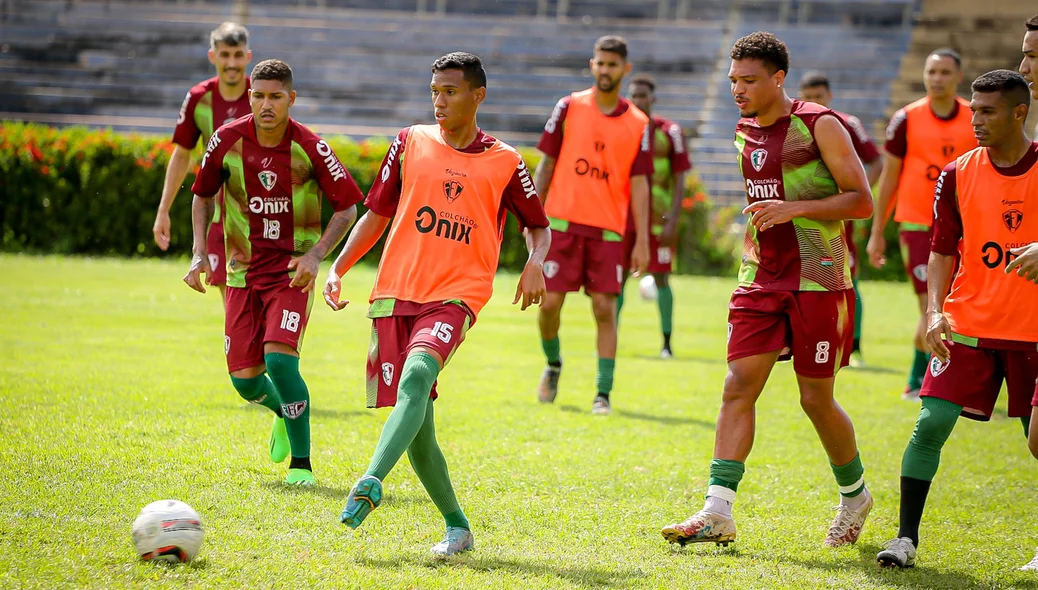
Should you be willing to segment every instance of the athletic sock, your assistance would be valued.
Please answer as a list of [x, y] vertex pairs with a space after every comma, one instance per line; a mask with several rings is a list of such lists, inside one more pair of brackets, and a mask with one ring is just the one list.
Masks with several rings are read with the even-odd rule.
[[928, 353], [915, 349], [913, 361], [908, 381], [908, 388], [912, 390], [916, 390], [921, 388], [926, 370], [929, 362], [929, 357]]
[[901, 475], [900, 524], [898, 537], [910, 537], [917, 548], [919, 544], [919, 524], [921, 520], [928, 492], [939, 465], [941, 449], [949, 437], [962, 410], [962, 405], [932, 397], [924, 397], [917, 423], [903, 457]]
[[856, 338], [853, 339], [852, 348], [852, 352], [860, 352], [860, 339]]
[[611, 392], [613, 385], [613, 380], [615, 365], [615, 359], [599, 358], [596, 379], [596, 385], [598, 394], [607, 398]]
[[561, 354], [560, 356], [561, 346], [560, 339], [557, 335], [554, 339], [548, 340], [542, 339], [542, 348], [546, 356], [547, 362], [550, 366], [557, 367], [561, 365]]
[[862, 493], [865, 489], [865, 483], [863, 475], [864, 469], [858, 453], [848, 464], [837, 466], [830, 461], [830, 465], [838, 485], [841, 497], [841, 503], [851, 506], [857, 506], [866, 499]]
[[932, 482], [903, 476], [900, 479], [900, 505], [898, 537], [909, 537], [917, 549], [919, 545], [919, 527], [930, 487]]
[[709, 472], [710, 476], [704, 511], [731, 517], [731, 512], [738, 486], [745, 471], [745, 466], [743, 462], [731, 460], [713, 459], [710, 464]]
[[452, 486], [446, 462], [435, 437], [434, 412], [434, 403], [430, 401], [426, 406], [425, 417], [420, 429], [407, 449], [408, 458], [416, 474], [432, 500], [444, 518], [446, 526], [470, 529], [469, 522], [461, 509]]
[[267, 374], [262, 374], [255, 377], [247, 378], [230, 377], [233, 386], [242, 398], [251, 403], [260, 405], [272, 411], [279, 416], [282, 415], [280, 398], [277, 389]]
[[313, 470], [311, 466], [310, 459], [309, 457], [292, 457], [290, 461], [289, 468], [292, 469], [304, 469], [312, 472]]
[[1028, 438], [1029, 436], [1030, 415], [1025, 415], [1020, 418], [1023, 428], [1025, 438]]
[[668, 342], [667, 348], [669, 349], [669, 336], [672, 332], [673, 325], [673, 312], [674, 298], [672, 289], [669, 284], [667, 286], [658, 288], [658, 293], [657, 300], [660, 316], [661, 326], [661, 330]]
[[621, 285], [621, 290], [617, 297], [616, 302], [617, 323], [619, 326], [619, 321], [620, 313], [624, 305], [625, 299], [625, 283]]
[[855, 299], [854, 345], [853, 351], [857, 351], [860, 350], [859, 343], [862, 329], [863, 313], [863, 302], [861, 297], [857, 279], [853, 279], [853, 284]]
[[396, 403], [383, 428], [370, 463], [365, 475], [373, 475], [380, 480], [384, 479], [413, 441], [424, 423], [430, 392], [440, 370], [437, 360], [425, 352], [418, 352], [409, 355], [404, 362], [399, 383]]
[[663, 342], [664, 340], [663, 347], [664, 349], [669, 351], [671, 350], [671, 346], [670, 342], [671, 338], [671, 333], [665, 332], [663, 334]]
[[299, 357], [280, 353], [268, 353], [264, 357], [268, 373], [278, 392], [281, 402], [281, 408], [291, 448], [291, 457], [296, 458], [305, 458], [310, 456], [310, 396], [306, 385], [299, 372]]

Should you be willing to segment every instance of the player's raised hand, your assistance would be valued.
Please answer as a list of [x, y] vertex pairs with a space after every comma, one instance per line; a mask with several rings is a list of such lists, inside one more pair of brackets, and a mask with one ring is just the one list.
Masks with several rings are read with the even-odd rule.
[[334, 311], [339, 311], [345, 308], [349, 302], [348, 300], [340, 300], [341, 290], [341, 277], [333, 271], [329, 271], [323, 291], [324, 300], [329, 307]]
[[1005, 273], [1008, 274], [1014, 271], [1020, 276], [1033, 283], [1038, 284], [1038, 241], [1025, 246], [1011, 249], [1010, 254], [1016, 257], [1005, 267]]
[[317, 275], [319, 271], [320, 260], [308, 253], [302, 256], [292, 258], [287, 265], [290, 271], [295, 270], [295, 276], [289, 285], [293, 287], [299, 287], [305, 293], [314, 288]]
[[758, 231], [765, 231], [775, 226], [791, 221], [795, 215], [795, 203], [773, 199], [769, 199], [754, 202], [744, 208], [743, 214], [751, 214], [750, 221]]
[[158, 211], [153, 226], [153, 233], [155, 242], [161, 250], [166, 251], [170, 244], [170, 220], [168, 212]]
[[521, 311], [525, 311], [529, 306], [533, 305], [542, 306], [546, 293], [546, 289], [543, 271], [543, 265], [533, 262], [527, 262], [522, 272], [512, 304], [519, 303], [522, 299]]
[[926, 344], [929, 352], [935, 356], [943, 363], [947, 362], [950, 356], [949, 347], [953, 345], [952, 338], [952, 331], [950, 325], [942, 312], [938, 311], [932, 311], [927, 314], [928, 319], [926, 337]]
[[[205, 285], [210, 283], [213, 272], [208, 260], [208, 256], [203, 254], [196, 254], [193, 258], [188, 272], [183, 279], [186, 284], [193, 289], [201, 293], [206, 293]], [[201, 276], [204, 272], [206, 276], [206, 281], [202, 280]]]
[[885, 265], [886, 261], [885, 253], [887, 246], [885, 236], [872, 234], [867, 244], [866, 251], [871, 265], [876, 268], [880, 268]]

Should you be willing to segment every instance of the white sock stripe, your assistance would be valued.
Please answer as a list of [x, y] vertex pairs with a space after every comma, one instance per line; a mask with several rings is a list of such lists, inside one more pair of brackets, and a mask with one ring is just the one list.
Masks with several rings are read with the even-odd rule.
[[838, 486], [841, 494], [844, 494], [856, 491], [857, 490], [864, 486], [864, 478], [862, 475], [857, 481], [852, 484], [848, 486]]
[[727, 487], [716, 485], [712, 485], [708, 487], [707, 496], [710, 497], [716, 497], [724, 500], [730, 503], [734, 503], [736, 492]]

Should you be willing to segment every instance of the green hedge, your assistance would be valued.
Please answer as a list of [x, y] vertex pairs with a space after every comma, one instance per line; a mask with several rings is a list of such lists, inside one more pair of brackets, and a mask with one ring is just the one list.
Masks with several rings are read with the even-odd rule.
[[[14, 122], [0, 122], [0, 249], [6, 251], [71, 254], [150, 256], [187, 256], [191, 246], [190, 207], [194, 170], [190, 171], [171, 211], [171, 247], [164, 253], [154, 244], [151, 230], [173, 144], [167, 139], [74, 127], [60, 128]], [[695, 172], [688, 175], [682, 222], [682, 241], [676, 265], [677, 272], [731, 276], [737, 268], [743, 237], [737, 226], [743, 222], [741, 207], [713, 205]], [[384, 138], [355, 141], [338, 135], [326, 138], [365, 194], [370, 187], [390, 142]], [[501, 267], [519, 271], [528, 255], [515, 222], [510, 219], [502, 244]], [[895, 238], [891, 240], [891, 263], [880, 273], [901, 278]], [[531, 170], [537, 165], [541, 154], [532, 148], [522, 148], [521, 152]], [[381, 252], [381, 243], [365, 260], [376, 261]], [[332, 213], [325, 207], [325, 218]]]

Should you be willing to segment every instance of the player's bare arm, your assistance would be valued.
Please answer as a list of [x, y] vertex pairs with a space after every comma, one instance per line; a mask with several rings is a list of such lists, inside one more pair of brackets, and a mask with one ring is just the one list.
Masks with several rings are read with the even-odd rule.
[[884, 151], [883, 158], [882, 171], [880, 176], [875, 208], [878, 213], [874, 217], [869, 241], [867, 245], [867, 253], [871, 264], [875, 267], [882, 267], [885, 263], [886, 240], [884, 234], [887, 222], [892, 214], [896, 201], [896, 191], [899, 181], [904, 160]]
[[944, 302], [955, 267], [955, 257], [940, 254], [936, 252], [931, 252], [928, 263], [927, 297], [928, 303], [925, 342], [929, 352], [937, 357], [942, 363], [947, 361], [949, 357], [948, 346], [952, 346], [951, 333], [951, 328], [943, 312]]
[[341, 277], [353, 267], [378, 241], [385, 232], [393, 218], [381, 216], [369, 210], [361, 218], [350, 234], [342, 250], [330, 268], [323, 292], [325, 302], [332, 309], [336, 311], [345, 308], [349, 301], [345, 300], [340, 301], [341, 287]]
[[772, 199], [754, 202], [744, 209], [744, 213], [752, 213], [751, 222], [758, 231], [765, 231], [777, 225], [788, 222], [797, 217], [821, 221], [830, 220], [863, 219], [871, 216], [873, 208], [872, 194], [862, 165], [854, 150], [850, 136], [842, 124], [834, 116], [823, 116], [818, 119], [815, 128], [815, 138], [822, 159], [842, 192], [822, 199], [803, 201], [781, 201]]
[[522, 300], [521, 311], [525, 311], [529, 306], [534, 305], [540, 306], [543, 302], [546, 291], [543, 269], [544, 260], [550, 248], [551, 238], [550, 228], [533, 228], [525, 231], [529, 256], [521, 275], [513, 302], [514, 305]]
[[154, 240], [161, 250], [166, 251], [170, 244], [170, 223], [169, 212], [176, 196], [185, 178], [191, 162], [191, 152], [179, 145], [175, 145], [166, 169], [162, 193], [153, 227]]
[[314, 287], [320, 264], [328, 254], [343, 238], [356, 219], [356, 206], [352, 205], [348, 208], [334, 213], [317, 243], [303, 256], [292, 258], [288, 264], [289, 270], [295, 270], [295, 276], [289, 285], [293, 287], [301, 287], [303, 292], [308, 292]]
[[214, 214], [215, 204], [213, 197], [202, 197], [194, 195], [192, 205], [192, 220], [193, 236], [192, 261], [188, 272], [183, 279], [188, 286], [201, 293], [206, 293], [205, 284], [200, 277], [204, 273], [207, 277], [207, 283], [213, 272], [209, 262], [206, 238], [211, 220]]
[[539, 163], [534, 173], [534, 184], [543, 204], [546, 200], [552, 178], [554, 174], [557, 159], [549, 156], [544, 156]]
[[681, 212], [684, 196], [686, 172], [683, 171], [673, 175], [672, 180], [672, 191], [673, 199], [670, 210], [666, 215], [665, 223], [660, 238], [661, 245], [673, 247], [676, 246], [678, 222]]
[[1025, 246], [1015, 248], [1010, 250], [1010, 254], [1016, 257], [1006, 266], [1005, 272], [1008, 274], [1015, 271], [1019, 276], [1038, 285], [1038, 243], [1032, 243]]
[[650, 188], [649, 177], [645, 175], [631, 176], [631, 212], [634, 218], [636, 237], [634, 249], [631, 256], [631, 271], [636, 277], [645, 273], [648, 267], [650, 257], [649, 246], [649, 210]]

